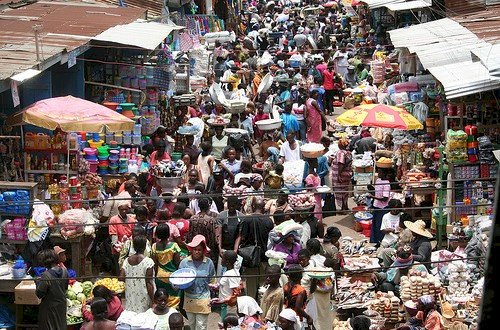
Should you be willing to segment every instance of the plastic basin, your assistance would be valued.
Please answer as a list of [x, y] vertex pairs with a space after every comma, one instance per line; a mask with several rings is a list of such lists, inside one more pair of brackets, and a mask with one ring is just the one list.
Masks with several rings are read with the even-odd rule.
[[171, 274], [169, 279], [170, 283], [179, 289], [183, 290], [189, 288], [194, 282], [195, 281], [196, 271], [190, 268], [183, 268], [176, 271]]

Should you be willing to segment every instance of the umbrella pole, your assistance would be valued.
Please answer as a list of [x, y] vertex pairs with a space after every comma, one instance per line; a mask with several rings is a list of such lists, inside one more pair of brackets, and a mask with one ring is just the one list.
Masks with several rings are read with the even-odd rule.
[[67, 176], [67, 182], [69, 182], [69, 178], [70, 166], [70, 151], [69, 138], [69, 134], [66, 134], [67, 142], [66, 140], [67, 152], [67, 164], [66, 168]]
[[376, 158], [375, 154], [376, 153], [378, 149], [378, 145], [379, 144], [375, 143], [375, 153], [374, 152], [373, 155], [373, 160], [374, 164], [373, 162], [372, 179], [372, 184], [375, 184], [375, 180], [376, 164]]

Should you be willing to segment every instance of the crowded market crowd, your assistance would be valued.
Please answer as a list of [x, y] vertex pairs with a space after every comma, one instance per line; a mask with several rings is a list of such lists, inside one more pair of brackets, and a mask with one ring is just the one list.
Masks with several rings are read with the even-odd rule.
[[[233, 31], [233, 40], [215, 45], [212, 81], [222, 87], [217, 98], [232, 101], [246, 99], [245, 108], [239, 113], [230, 112], [207, 91], [198, 92], [196, 105], [177, 107], [176, 113], [183, 126], [196, 127], [194, 133], [172, 139], [177, 128], [160, 126], [151, 137], [151, 143], [143, 148], [144, 162], [150, 166], [145, 172], [125, 174], [122, 180], [108, 180], [98, 202], [92, 202], [93, 214], [100, 222], [90, 254], [100, 276], [118, 276], [126, 285], [121, 297], [103, 286], [93, 287], [93, 299], [83, 306], [85, 322], [81, 329], [181, 329], [185, 323], [193, 330], [208, 329], [210, 313], [218, 313], [219, 326], [224, 329], [335, 329], [335, 297], [340, 290], [335, 281], [347, 270], [341, 245], [342, 235], [337, 227], [325, 225], [323, 218], [339, 214], [352, 214], [352, 199], [374, 213], [368, 235], [381, 267], [369, 279], [373, 290], [399, 298], [404, 296], [402, 283], [411, 271], [417, 271], [423, 279], [429, 276], [433, 236], [427, 223], [403, 211], [406, 204], [402, 185], [398, 184], [403, 166], [384, 166], [380, 157], [393, 158], [393, 147], [410, 136], [390, 129], [342, 128], [331, 118], [350, 105], [385, 103], [379, 97], [380, 80], [375, 85], [371, 61], [385, 59], [390, 53], [384, 31], [370, 27], [362, 15], [354, 25], [341, 2], [310, 3], [313, 15], [304, 15], [292, 1], [253, 3], [241, 13], [239, 26]], [[444, 329], [444, 316], [438, 312], [437, 304], [440, 294], [428, 293], [415, 298], [415, 314], [393, 324], [401, 329]], [[64, 329], [66, 306], [58, 301], [67, 288], [39, 285], [36, 292], [48, 312], [40, 320], [43, 329]], [[363, 192], [353, 194], [353, 170], [365, 160], [365, 153], [377, 155], [378, 161], [370, 160], [366, 167], [377, 172], [376, 181]], [[62, 249], [41, 251], [40, 256], [49, 278], [67, 278]], [[171, 162], [180, 151], [180, 158], [173, 163], [182, 168], [182, 180], [173, 186], [164, 185], [160, 173], [168, 173]], [[371, 321], [366, 314], [349, 317], [349, 328], [369, 330]], [[190, 285], [183, 286], [170, 277], [182, 269]], [[307, 158], [303, 146], [317, 146], [319, 154]], [[280, 122], [277, 128], [268, 129], [262, 124], [274, 120]], [[437, 160], [432, 153], [427, 159], [431, 164]]]

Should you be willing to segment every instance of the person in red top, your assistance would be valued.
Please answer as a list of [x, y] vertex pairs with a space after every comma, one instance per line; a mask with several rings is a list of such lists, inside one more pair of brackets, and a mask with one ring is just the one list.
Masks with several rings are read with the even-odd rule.
[[335, 73], [333, 67], [333, 63], [329, 63], [328, 67], [324, 70], [322, 74], [323, 76], [323, 87], [325, 90], [325, 109], [327, 113], [327, 114], [332, 115], [333, 113], [333, 104], [335, 93], [334, 83], [334, 79]]
[[[102, 298], [106, 301], [107, 305], [107, 319], [109, 320], [116, 321], [124, 310], [122, 303], [119, 297], [115, 294], [109, 289], [102, 285], [99, 285], [93, 288], [92, 293], [94, 298]], [[92, 301], [88, 301], [86, 305], [82, 306], [82, 312], [83, 316], [86, 321], [92, 321], [94, 318], [91, 312], [89, 307]]]
[[166, 152], [166, 144], [164, 140], [159, 140], [155, 148], [156, 150], [151, 153], [150, 158], [150, 162], [151, 166], [157, 165], [160, 162], [164, 160], [168, 161], [172, 160], [171, 159], [170, 155]]
[[190, 224], [189, 220], [185, 219], [184, 218], [184, 214], [186, 209], [186, 205], [185, 204], [181, 202], [176, 202], [172, 214], [172, 219], [169, 220], [168, 223], [174, 225], [178, 228], [180, 235], [181, 240], [184, 241], [185, 239], [185, 235], [188, 233], [189, 229], [189, 224]]
[[[119, 203], [118, 210], [119, 214], [110, 218], [109, 223], [109, 234], [111, 237], [113, 246], [120, 242], [132, 237], [132, 229], [134, 228], [136, 221], [135, 217], [128, 214], [130, 210], [130, 200], [120, 200]], [[115, 246], [114, 253], [119, 253]]]
[[265, 113], [264, 112], [262, 103], [256, 103], [257, 114], [255, 115], [253, 119], [254, 131], [254, 137], [260, 142], [262, 138], [263, 134], [258, 128], [256, 124], [256, 122], [267, 119], [269, 119], [269, 114]]

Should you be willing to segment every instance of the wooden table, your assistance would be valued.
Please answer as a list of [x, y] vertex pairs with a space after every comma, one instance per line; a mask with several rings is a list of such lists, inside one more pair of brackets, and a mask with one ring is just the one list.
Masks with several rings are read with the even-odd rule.
[[[66, 240], [60, 236], [51, 236], [50, 239], [54, 245], [58, 245], [64, 249], [69, 247], [71, 253], [67, 255], [71, 262], [68, 268], [74, 269], [78, 277], [79, 276], [83, 275], [82, 271], [84, 271], [84, 261], [85, 253], [83, 245], [84, 240], [84, 236], [73, 238]], [[15, 245], [20, 252], [28, 242], [1, 238], [0, 240], [0, 244], [8, 244]]]

